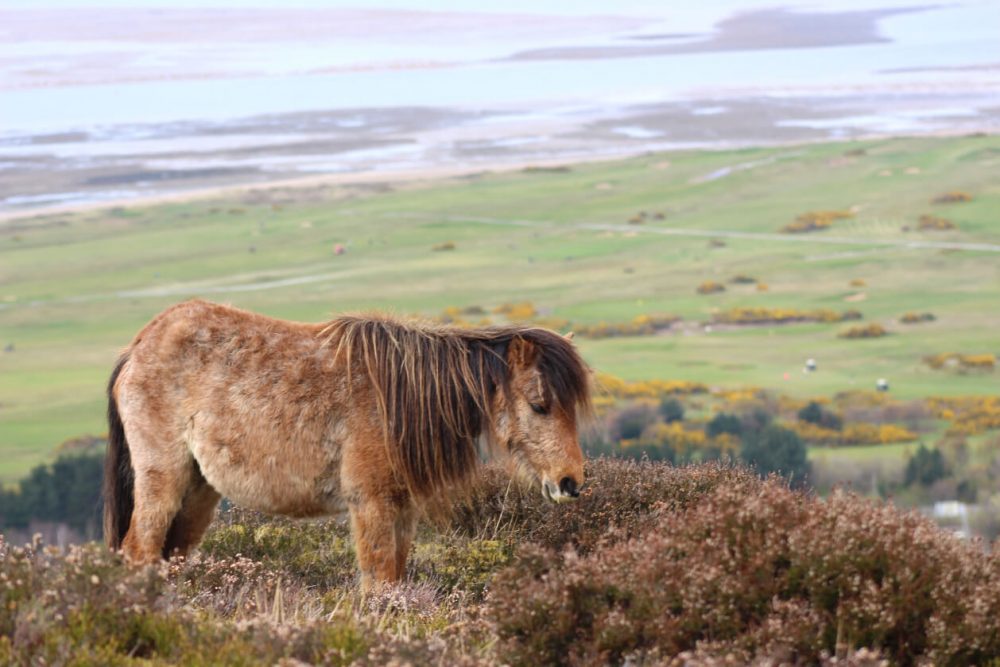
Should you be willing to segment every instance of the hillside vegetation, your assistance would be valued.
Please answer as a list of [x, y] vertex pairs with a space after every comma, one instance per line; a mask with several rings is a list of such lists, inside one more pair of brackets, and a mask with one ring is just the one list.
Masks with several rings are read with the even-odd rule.
[[[385, 309], [437, 317], [443, 312], [492, 313], [508, 304], [530, 303], [537, 321], [581, 327], [580, 348], [594, 368], [630, 380], [678, 380], [732, 388], [750, 385], [804, 398], [873, 387], [877, 378], [889, 378], [893, 393], [904, 398], [994, 393], [997, 374], [988, 364], [962, 365], [961, 359], [993, 359], [998, 352], [995, 333], [1000, 323], [996, 211], [1000, 209], [1000, 137], [977, 136], [888, 140], [756, 149], [678, 152], [621, 161], [501, 174], [486, 173], [434, 183], [256, 189], [218, 199], [35, 216], [0, 223], [0, 480], [17, 480], [67, 438], [103, 432], [103, 386], [117, 353], [155, 313], [180, 300], [198, 295], [285, 318], [320, 321], [345, 310]], [[876, 338], [837, 337], [852, 325], [881, 327], [886, 334]], [[783, 226], [814, 217], [825, 223], [807, 234], [782, 233]], [[921, 216], [945, 217], [954, 226], [925, 228]], [[907, 325], [899, 321], [909, 313], [933, 313], [933, 318]], [[925, 361], [942, 355], [960, 360], [937, 369]], [[818, 373], [799, 372], [809, 357], [818, 360]], [[698, 293], [706, 282], [723, 288]]]
[[351, 541], [342, 521], [292, 522], [231, 510], [218, 519], [200, 552], [187, 561], [132, 571], [97, 544], [73, 548], [67, 553], [39, 544], [20, 547], [0, 542], [0, 662], [62, 665], [261, 664], [649, 665], [794, 664], [982, 664], [1000, 657], [1000, 559], [914, 515], [839, 492], [824, 501], [740, 469], [714, 463], [678, 468], [659, 464], [598, 459], [588, 464], [589, 485], [579, 502], [563, 508], [544, 504], [538, 492], [521, 490], [496, 469], [485, 469], [471, 497], [444, 525], [420, 531], [406, 582], [363, 598], [357, 593]]

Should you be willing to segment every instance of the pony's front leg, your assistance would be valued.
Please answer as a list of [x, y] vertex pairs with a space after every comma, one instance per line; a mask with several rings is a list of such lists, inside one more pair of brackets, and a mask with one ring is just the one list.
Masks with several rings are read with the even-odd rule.
[[411, 503], [409, 503], [398, 512], [394, 526], [396, 567], [400, 577], [405, 576], [406, 566], [416, 527], [416, 514]]
[[350, 510], [352, 529], [361, 576], [361, 587], [363, 591], [370, 590], [376, 583], [397, 582], [404, 576], [406, 558], [413, 530], [406, 525], [412, 524], [411, 512], [407, 504], [382, 498], [368, 498], [351, 504]]

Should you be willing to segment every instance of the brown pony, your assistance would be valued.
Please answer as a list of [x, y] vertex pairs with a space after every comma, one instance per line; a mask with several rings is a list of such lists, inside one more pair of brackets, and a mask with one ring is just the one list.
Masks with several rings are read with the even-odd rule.
[[340, 317], [322, 325], [277, 320], [225, 306], [194, 300], [167, 309], [145, 326], [118, 360], [108, 386], [110, 431], [105, 474], [105, 536], [110, 547], [123, 550], [127, 561], [140, 564], [187, 552], [199, 542], [222, 495], [245, 507], [299, 518], [349, 511], [363, 585], [402, 578], [420, 508], [447, 498], [469, 481], [480, 460], [478, 444], [481, 440], [508, 454], [519, 471], [537, 484], [545, 497], [558, 502], [576, 497], [583, 482], [583, 458], [577, 439], [577, 415], [590, 409], [589, 371], [567, 338], [541, 328], [514, 326], [466, 329], [403, 321], [382, 315]]

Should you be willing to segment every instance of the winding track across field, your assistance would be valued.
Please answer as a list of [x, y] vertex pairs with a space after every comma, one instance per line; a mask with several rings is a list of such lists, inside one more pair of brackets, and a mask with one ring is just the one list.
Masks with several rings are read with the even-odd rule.
[[515, 220], [485, 217], [449, 215], [442, 217], [448, 221], [519, 227], [537, 227], [556, 230], [569, 228], [580, 230], [645, 233], [669, 236], [679, 236], [713, 238], [727, 238], [798, 243], [822, 243], [834, 245], [849, 245], [869, 247], [892, 247], [914, 249], [958, 250], [1000, 253], [1000, 244], [971, 242], [884, 239], [871, 239], [811, 234], [803, 235], [723, 230], [705, 230], [599, 223], [558, 223], [547, 221]]

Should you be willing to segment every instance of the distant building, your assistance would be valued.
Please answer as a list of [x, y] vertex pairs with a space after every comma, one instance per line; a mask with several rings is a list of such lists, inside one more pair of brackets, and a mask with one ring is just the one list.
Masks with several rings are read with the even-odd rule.
[[972, 536], [969, 518], [969, 507], [966, 503], [956, 500], [934, 502], [929, 515], [942, 527], [950, 528], [959, 536], [966, 538]]

